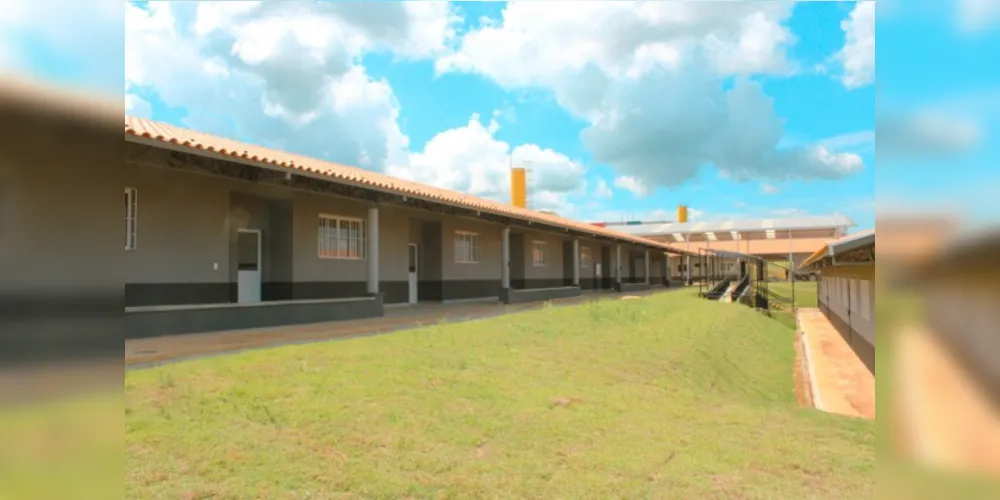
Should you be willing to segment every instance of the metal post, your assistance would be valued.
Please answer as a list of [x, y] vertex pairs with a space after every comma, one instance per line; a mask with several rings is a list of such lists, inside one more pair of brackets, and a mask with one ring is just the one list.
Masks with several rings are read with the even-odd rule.
[[[704, 293], [702, 280], [699, 280], [699, 295], [700, 295]], [[700, 267], [700, 262], [701, 262], [703, 249], [699, 249], [698, 251], [699, 253], [698, 257], [699, 265]], [[688, 265], [689, 263], [688, 272], [688, 277], [690, 281], [690, 257], [688, 257]]]
[[373, 295], [378, 294], [379, 290], [379, 221], [378, 208], [373, 207], [368, 210], [367, 232], [368, 244], [367, 254], [368, 264], [367, 289], [368, 293]]
[[788, 242], [789, 246], [788, 253], [788, 278], [790, 281], [794, 281], [793, 256], [792, 247], [793, 240], [792, 239], [792, 233], [790, 229], [788, 232]]

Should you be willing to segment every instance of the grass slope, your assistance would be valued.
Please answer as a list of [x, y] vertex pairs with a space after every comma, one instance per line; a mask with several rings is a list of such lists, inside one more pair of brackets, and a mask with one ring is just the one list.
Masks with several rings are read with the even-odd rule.
[[[768, 284], [768, 289], [772, 293], [770, 307], [772, 318], [789, 328], [796, 329], [796, 323], [792, 305], [793, 292], [792, 288], [793, 284], [788, 282], [773, 282]], [[794, 283], [794, 301], [796, 307], [818, 307], [818, 286], [816, 282], [799, 281]]]
[[620, 300], [542, 310], [467, 323], [434, 326], [375, 337], [262, 350], [129, 372], [126, 376], [126, 498], [150, 497], [399, 498], [664, 498], [853, 498], [874, 495], [874, 432], [872, 424], [797, 408], [792, 386], [793, 331], [746, 308], [701, 300], [686, 290], [629, 301]]

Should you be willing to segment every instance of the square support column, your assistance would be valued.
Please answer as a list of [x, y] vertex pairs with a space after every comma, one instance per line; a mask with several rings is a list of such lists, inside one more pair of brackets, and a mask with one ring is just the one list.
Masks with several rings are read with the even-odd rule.
[[664, 259], [663, 280], [665, 285], [669, 286], [670, 284], [671, 271], [670, 268], [670, 254], [664, 254]]
[[580, 261], [579, 263], [580, 254], [579, 239], [573, 239], [573, 257], [572, 261], [573, 263], [572, 282], [573, 286], [580, 286]]
[[650, 277], [650, 256], [649, 249], [645, 251], [644, 259], [645, 275], [644, 273], [645, 279], [645, 284], [649, 286], [651, 282]]
[[510, 287], [510, 227], [503, 227], [501, 234], [501, 254], [502, 267], [501, 271], [502, 279], [502, 289], [507, 291]]
[[368, 294], [375, 295], [379, 293], [379, 215], [378, 208], [373, 207], [368, 209], [367, 233], [367, 258], [368, 262], [367, 285]]
[[616, 244], [615, 267], [615, 281], [617, 284], [616, 290], [619, 291], [621, 290], [622, 277], [621, 252], [621, 246]]
[[692, 256], [688, 255], [685, 257], [686, 261], [685, 267], [686, 275], [686, 281], [689, 286], [692, 282], [691, 273], [691, 257]]

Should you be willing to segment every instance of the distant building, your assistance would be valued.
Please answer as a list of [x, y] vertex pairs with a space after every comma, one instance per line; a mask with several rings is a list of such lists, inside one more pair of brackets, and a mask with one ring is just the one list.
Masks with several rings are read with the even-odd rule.
[[[750, 254], [781, 265], [770, 268], [771, 277], [784, 278], [790, 259], [793, 270], [815, 252], [830, 242], [846, 235], [848, 229], [856, 224], [851, 219], [842, 215], [759, 219], [738, 219], [676, 223], [633, 223], [616, 227], [618, 231], [666, 243], [691, 252], [697, 252], [701, 249], [720, 250]], [[671, 272], [686, 275], [686, 260], [680, 257], [671, 259]], [[697, 278], [701, 275], [696, 262], [692, 259], [691, 278]]]

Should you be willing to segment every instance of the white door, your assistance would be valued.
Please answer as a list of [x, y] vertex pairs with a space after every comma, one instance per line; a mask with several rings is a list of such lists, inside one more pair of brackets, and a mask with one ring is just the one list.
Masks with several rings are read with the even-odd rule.
[[418, 283], [417, 277], [418, 275], [418, 251], [417, 244], [411, 243], [408, 246], [409, 276], [408, 274], [409, 290], [409, 303], [413, 304], [417, 303], [418, 299], [417, 287]]
[[261, 234], [259, 230], [242, 229], [238, 231], [237, 259], [238, 269], [238, 303], [253, 303], [261, 301], [261, 284], [262, 280], [261, 265]]

